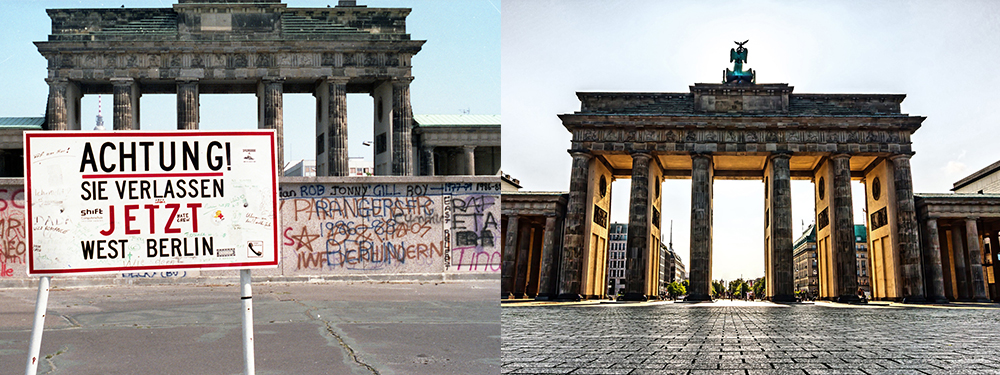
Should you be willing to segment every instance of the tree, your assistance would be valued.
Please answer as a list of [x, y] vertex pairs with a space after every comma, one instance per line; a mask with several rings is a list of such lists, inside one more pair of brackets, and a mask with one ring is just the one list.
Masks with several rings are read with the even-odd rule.
[[667, 287], [667, 292], [671, 298], [676, 298], [682, 295], [686, 294], [686, 290], [685, 286], [680, 283], [675, 282], [671, 282]]
[[766, 280], [763, 276], [754, 283], [753, 290], [755, 298], [762, 299], [765, 297], [765, 292]]
[[724, 295], [726, 290], [725, 283], [723, 279], [718, 281], [712, 281], [712, 294], [713, 298], [718, 298]]

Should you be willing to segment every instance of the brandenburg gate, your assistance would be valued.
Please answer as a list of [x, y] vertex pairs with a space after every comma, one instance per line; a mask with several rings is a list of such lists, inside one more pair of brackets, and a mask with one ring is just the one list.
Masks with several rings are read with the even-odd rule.
[[258, 129], [277, 129], [279, 167], [283, 165], [283, 95], [287, 93], [309, 93], [316, 97], [316, 158], [318, 175], [343, 176], [349, 174], [347, 142], [347, 93], [368, 93], [374, 100], [375, 174], [380, 175], [415, 175], [415, 159], [412, 147], [412, 112], [410, 99], [411, 61], [425, 41], [411, 40], [404, 23], [411, 9], [358, 7], [354, 0], [341, 0], [336, 7], [312, 8], [289, 8], [279, 0], [181, 0], [171, 8], [121, 9], [48, 9], [53, 31], [46, 41], [35, 42], [39, 51], [47, 59], [49, 92], [46, 116], [50, 130], [80, 130], [80, 98], [87, 94], [114, 94], [114, 130], [140, 130], [140, 97], [144, 94], [177, 94], [177, 129], [199, 129], [201, 94], [230, 93], [256, 94], [258, 101]]
[[610, 185], [615, 179], [631, 178], [627, 247], [625, 300], [656, 299], [662, 205], [685, 204], [662, 201], [661, 183], [666, 179], [691, 179], [690, 281], [688, 301], [710, 300], [713, 232], [713, 181], [717, 179], [756, 180], [763, 182], [766, 297], [773, 301], [794, 301], [793, 242], [790, 179], [811, 180], [814, 185], [820, 289], [820, 297], [843, 302], [858, 302], [851, 179], [864, 183], [867, 224], [875, 279], [882, 280], [886, 298], [915, 302], [944, 299], [925, 293], [925, 272], [932, 284], [940, 281], [941, 269], [924, 271], [920, 261], [933, 255], [921, 255], [911, 177], [911, 137], [925, 118], [901, 113], [900, 104], [906, 95], [882, 94], [796, 94], [788, 84], [755, 84], [754, 72], [741, 70], [747, 52], [742, 46], [730, 52], [737, 63], [734, 71], [726, 71], [724, 84], [695, 83], [687, 93], [580, 92], [581, 110], [558, 116], [572, 136], [572, 166], [561, 258], [556, 263], [541, 266], [558, 268], [557, 299], [599, 298], [605, 295]]

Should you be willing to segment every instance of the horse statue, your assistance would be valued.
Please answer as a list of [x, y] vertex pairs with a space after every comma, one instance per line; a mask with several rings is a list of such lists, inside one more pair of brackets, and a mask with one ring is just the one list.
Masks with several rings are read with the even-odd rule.
[[723, 83], [754, 84], [755, 82], [755, 73], [752, 69], [742, 70], [743, 65], [747, 60], [748, 51], [744, 46], [749, 40], [742, 42], [735, 42], [739, 48], [731, 49], [730, 62], [734, 62], [734, 66], [733, 70], [726, 69], [724, 72], [724, 78]]

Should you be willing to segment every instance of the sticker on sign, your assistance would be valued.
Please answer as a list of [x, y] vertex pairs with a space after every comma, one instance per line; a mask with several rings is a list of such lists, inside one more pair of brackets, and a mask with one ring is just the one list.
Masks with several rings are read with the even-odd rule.
[[278, 266], [277, 177], [275, 157], [276, 133], [272, 130], [243, 131], [107, 132], [57, 131], [24, 132], [27, 215], [28, 223], [28, 275], [43, 275], [204, 268], [221, 269], [270, 268]]

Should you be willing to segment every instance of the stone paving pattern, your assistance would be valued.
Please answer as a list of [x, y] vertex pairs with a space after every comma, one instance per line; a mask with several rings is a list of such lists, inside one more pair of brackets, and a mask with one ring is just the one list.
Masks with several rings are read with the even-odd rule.
[[502, 374], [801, 374], [1000, 374], [1000, 309], [953, 309], [914, 307], [852, 307], [825, 303], [784, 306], [767, 304], [717, 302], [697, 304], [641, 304], [637, 305], [503, 306], [502, 311]]

